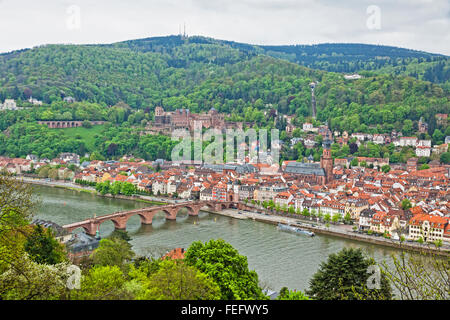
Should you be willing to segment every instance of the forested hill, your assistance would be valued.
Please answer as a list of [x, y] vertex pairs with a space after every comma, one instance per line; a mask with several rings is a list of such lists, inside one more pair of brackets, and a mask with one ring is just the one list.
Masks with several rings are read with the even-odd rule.
[[[31, 96], [44, 102], [44, 106], [12, 111], [3, 111], [0, 118], [0, 153], [12, 156], [25, 156], [31, 153], [53, 157], [59, 152], [83, 152], [97, 150], [104, 156], [132, 153], [149, 159], [169, 151], [167, 144], [147, 138], [142, 142], [138, 134], [129, 130], [137, 130], [151, 120], [154, 107], [161, 104], [165, 110], [187, 108], [194, 113], [215, 109], [227, 115], [227, 120], [251, 122], [253, 127], [273, 128], [274, 122], [270, 115], [294, 115], [294, 125], [300, 127], [305, 121], [311, 121], [311, 81], [316, 82], [317, 121], [330, 123], [331, 129], [351, 132], [390, 133], [393, 129], [407, 135], [414, 134], [421, 116], [429, 123], [428, 136], [436, 136], [435, 142], [440, 142], [446, 127], [438, 128], [435, 117], [436, 113], [450, 113], [450, 88], [447, 83], [438, 84], [395, 73], [397, 66], [387, 65], [375, 71], [365, 71], [364, 78], [356, 80], [346, 80], [341, 73], [309, 68], [287, 60], [270, 56], [262, 47], [197, 37], [184, 38], [173, 36], [128, 41], [105, 45], [47, 45], [0, 55], [0, 100], [15, 98], [19, 106], [31, 106], [26, 100]], [[37, 120], [101, 120], [110, 122], [107, 128], [92, 141], [84, 145], [79, 138], [68, 135], [64, 137], [44, 126], [36, 125]], [[76, 103], [63, 102], [63, 97], [75, 97]], [[282, 131], [287, 125], [281, 120], [276, 123]], [[112, 142], [119, 147], [113, 152], [108, 148]], [[434, 135], [436, 128], [442, 131]]]
[[[253, 56], [257, 54], [264, 54], [283, 59], [311, 68], [334, 72], [348, 73], [370, 71], [364, 74], [389, 74], [410, 76], [423, 80], [438, 83], [444, 83], [450, 79], [450, 58], [444, 55], [390, 46], [346, 43], [336, 44], [331, 43], [312, 45], [297, 45], [261, 46], [202, 37], [190, 37], [187, 41], [192, 44], [217, 44], [237, 49], [246, 56]], [[179, 36], [169, 36], [167, 37], [156, 37], [125, 41], [105, 46], [114, 47], [123, 47], [142, 52], [156, 52], [173, 54], [187, 42]], [[170, 63], [175, 66], [181, 66], [184, 62], [174, 59]], [[221, 63], [220, 57], [214, 63]]]
[[[116, 104], [121, 101], [136, 109], [152, 109], [160, 103], [165, 109], [188, 108], [193, 112], [205, 111], [213, 107], [222, 112], [251, 121], [261, 116], [256, 113], [272, 108], [283, 114], [295, 114], [300, 117], [310, 117], [311, 94], [309, 86], [310, 81], [319, 82], [316, 92], [318, 119], [323, 121], [335, 117], [345, 126], [351, 125], [353, 131], [363, 124], [369, 126], [378, 125], [399, 127], [405, 119], [417, 120], [423, 115], [427, 120], [436, 112], [448, 113], [450, 86], [438, 85], [391, 73], [368, 75], [358, 81], [344, 81], [342, 74], [304, 67], [295, 63], [269, 56], [262, 47], [201, 37], [184, 38], [177, 36], [134, 40], [105, 45], [49, 45], [0, 55], [0, 101], [9, 98], [26, 100], [30, 95], [49, 104], [60, 101], [63, 97], [72, 96], [78, 101], [97, 103], [104, 107]], [[361, 45], [361, 61], [390, 53], [394, 56], [406, 58], [409, 51], [412, 59], [436, 57], [430, 54], [398, 48]], [[348, 49], [348, 60], [358, 52], [357, 45], [324, 45], [316, 47], [333, 57], [331, 47]], [[52, 120], [51, 116], [47, 114], [35, 116], [44, 120]], [[349, 118], [353, 119], [359, 113], [359, 120], [345, 123]], [[72, 118], [80, 118], [74, 110]], [[373, 47], [379, 47], [378, 54]]]

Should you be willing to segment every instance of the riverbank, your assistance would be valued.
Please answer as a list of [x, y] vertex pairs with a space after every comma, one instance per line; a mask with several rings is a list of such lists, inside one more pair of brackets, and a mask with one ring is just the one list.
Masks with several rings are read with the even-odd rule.
[[255, 221], [268, 223], [270, 224], [277, 225], [281, 223], [299, 227], [316, 233], [334, 237], [350, 239], [355, 241], [390, 247], [402, 250], [431, 253], [441, 256], [450, 257], [450, 248], [446, 245], [437, 249], [433, 244], [429, 245], [423, 244], [425, 245], [407, 242], [401, 242], [397, 240], [385, 239], [385, 238], [366, 235], [357, 233], [351, 230], [339, 229], [336, 227], [314, 226], [294, 218], [285, 217], [266, 214], [256, 214], [253, 212], [244, 212], [242, 214]]
[[[350, 240], [394, 248], [396, 249], [432, 253], [444, 256], [450, 256], [450, 247], [447, 245], [437, 248], [432, 245], [422, 245], [414, 243], [397, 241], [358, 233], [334, 226], [327, 227], [323, 226], [314, 226], [298, 219], [269, 214], [241, 211], [234, 209], [228, 209], [218, 212], [207, 210], [202, 211], [225, 216], [237, 219], [251, 219], [255, 221], [276, 225], [280, 223], [289, 224], [303, 228], [316, 233], [339, 238], [345, 238]], [[101, 195], [94, 188], [86, 186], [81, 186], [65, 181], [51, 181], [40, 179], [25, 177], [20, 177], [23, 182], [57, 188], [63, 188], [69, 190], [90, 193], [100, 197], [105, 197], [133, 201], [137, 201], [147, 203], [151, 205], [163, 205], [169, 203], [177, 203], [178, 200], [139, 195], [130, 196], [118, 195]], [[254, 210], [262, 211], [256, 208]]]
[[60, 188], [73, 191], [82, 192], [93, 194], [100, 197], [112, 198], [131, 201], [137, 201], [154, 205], [164, 205], [168, 203], [176, 203], [172, 199], [156, 198], [156, 197], [140, 195], [127, 196], [123, 195], [115, 195], [107, 194], [103, 195], [97, 192], [94, 187], [85, 186], [81, 186], [70, 182], [64, 181], [50, 181], [45, 179], [41, 179], [26, 177], [18, 177], [19, 180], [20, 178], [23, 182], [38, 185], [56, 188]]

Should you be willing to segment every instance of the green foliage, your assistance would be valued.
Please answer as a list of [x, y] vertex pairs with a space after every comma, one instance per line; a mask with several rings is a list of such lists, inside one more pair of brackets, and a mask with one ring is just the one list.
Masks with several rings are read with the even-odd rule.
[[32, 233], [28, 236], [24, 246], [25, 250], [29, 255], [32, 260], [40, 264], [47, 264], [52, 265], [60, 263], [66, 261], [66, 254], [63, 245], [56, 240], [53, 235], [51, 229], [44, 230], [41, 225], [36, 225]]
[[4, 174], [0, 174], [0, 236], [3, 236], [3, 232], [7, 232], [13, 230], [17, 230], [28, 225], [33, 215], [33, 211], [39, 203], [33, 193], [33, 188], [28, 184], [23, 183], [15, 179], [10, 175]]
[[69, 263], [61, 263], [53, 265], [44, 264], [40, 264], [30, 259], [27, 254], [18, 254], [10, 268], [0, 274], [0, 298], [4, 300], [58, 300], [67, 298], [67, 289], [66, 285], [68, 278], [67, 270]]
[[120, 239], [124, 241], [129, 242], [132, 238], [129, 236], [128, 231], [124, 230], [115, 229], [108, 238], [111, 239]]
[[97, 191], [103, 195], [108, 194], [116, 195], [120, 194], [128, 196], [134, 195], [137, 191], [137, 190], [136, 186], [129, 182], [115, 181], [111, 184], [112, 183], [108, 180], [105, 181], [100, 183], [96, 183], [96, 191]]
[[[174, 36], [130, 41], [109, 45], [94, 46], [76, 45], [51, 45], [0, 56], [0, 97], [23, 98], [24, 91], [32, 94], [47, 103], [39, 108], [6, 112], [0, 119], [0, 130], [9, 129], [9, 137], [0, 133], [0, 153], [16, 157], [34, 153], [41, 157], [54, 158], [59, 152], [92, 153], [92, 159], [106, 159], [132, 153], [147, 160], [168, 159], [176, 142], [167, 137], [156, 135], [140, 135], [142, 125], [151, 120], [154, 107], [161, 104], [168, 111], [185, 107], [194, 113], [215, 108], [220, 112], [231, 114], [231, 120], [249, 121], [255, 127], [277, 128], [285, 130], [285, 119], [279, 118], [274, 126], [274, 117], [263, 114], [272, 109], [280, 114], [296, 115], [293, 123], [300, 126], [311, 113], [311, 94], [309, 86], [310, 81], [320, 81], [315, 91], [318, 112], [317, 122], [330, 122], [331, 129], [351, 132], [389, 133], [394, 129], [411, 135], [421, 116], [429, 123], [429, 132], [435, 142], [442, 142], [446, 128], [432, 123], [436, 113], [446, 113], [449, 107], [449, 86], [441, 86], [401, 75], [366, 73], [365, 78], [354, 81], [345, 81], [341, 74], [309, 69], [284, 60], [286, 56], [280, 52], [302, 52], [301, 59], [288, 60], [333, 71], [364, 69], [375, 70], [398, 63], [429, 64], [437, 75], [417, 76], [424, 79], [442, 79], [448, 70], [448, 60], [442, 57], [395, 48], [362, 46], [362, 51], [370, 47], [370, 52], [361, 52], [355, 57], [355, 48], [350, 45], [338, 45], [341, 55], [327, 51], [328, 45], [322, 47], [325, 51], [320, 57], [305, 47], [271, 47], [267, 52], [264, 48], [196, 37], [192, 37], [185, 41]], [[389, 156], [392, 162], [404, 162], [407, 155], [394, 153], [372, 143], [359, 150], [346, 145], [332, 153], [334, 157], [344, 157], [348, 155], [378, 157]], [[100, 129], [90, 128], [49, 129], [35, 124], [35, 120], [75, 120], [88, 121], [101, 120], [110, 122]], [[282, 158], [295, 159], [312, 154], [299, 143], [295, 148], [282, 151]], [[385, 52], [399, 53], [398, 58], [378, 59], [374, 52]], [[62, 101], [63, 96], [72, 96], [82, 102], [69, 103]], [[90, 136], [73, 134], [75, 130], [92, 130]], [[312, 151], [315, 161], [320, 157], [320, 149]], [[275, 59], [261, 53], [271, 54], [279, 49]], [[351, 59], [342, 68], [338, 66], [346, 59]], [[426, 56], [431, 61], [418, 62]], [[288, 138], [283, 130], [281, 138]]]
[[211, 240], [204, 244], [198, 241], [191, 244], [185, 255], [185, 262], [189, 265], [194, 267], [209, 276], [219, 285], [221, 294], [221, 299], [233, 300], [248, 299], [262, 299], [265, 297], [261, 289], [258, 285], [258, 277], [255, 271], [249, 271], [247, 258], [239, 254], [237, 250], [220, 238], [219, 240]]
[[[21, 122], [15, 124], [9, 128], [9, 138], [0, 133], [0, 154], [4, 154], [11, 157], [24, 157], [29, 154], [34, 154], [42, 158], [53, 159], [63, 152], [69, 152], [84, 155], [86, 152], [91, 153], [90, 160], [103, 160], [125, 154], [134, 154], [147, 160], [155, 160], [159, 158], [169, 159], [173, 146], [177, 144], [177, 141], [172, 141], [170, 137], [159, 135], [148, 135], [140, 136], [138, 132], [130, 128], [125, 125], [120, 127], [110, 126], [95, 126], [90, 129], [82, 128], [51, 129], [46, 126], [28, 122]], [[48, 170], [41, 174], [43, 178], [48, 176]], [[114, 148], [110, 147], [114, 144]]]
[[126, 280], [122, 271], [118, 266], [112, 265], [99, 266], [99, 265], [90, 269], [81, 279], [81, 288], [72, 290], [70, 298], [73, 300], [117, 300], [130, 298], [130, 294], [126, 291], [125, 284]]
[[401, 205], [401, 206], [403, 210], [407, 210], [413, 207], [412, 206], [412, 205], [409, 199], [406, 198], [402, 200]]
[[368, 289], [367, 285], [367, 281], [370, 275], [367, 268], [374, 263], [373, 259], [368, 259], [364, 257], [361, 249], [345, 248], [338, 253], [329, 255], [328, 260], [320, 265], [319, 269], [314, 275], [310, 281], [310, 287], [306, 294], [313, 299], [322, 300], [343, 300], [366, 299], [370, 300], [375, 299], [392, 299], [391, 287], [385, 276], [381, 273], [380, 285], [381, 289]]
[[280, 292], [276, 300], [309, 300], [309, 299], [303, 292], [299, 291], [292, 291], [287, 288], [288, 287], [284, 287], [282, 288], [281, 288]]
[[344, 217], [344, 221], [347, 223], [350, 223], [351, 221], [351, 217], [350, 213], [347, 212]]
[[90, 257], [95, 265], [106, 266], [116, 266], [125, 271], [130, 260], [134, 257], [134, 253], [131, 249], [131, 245], [126, 241], [118, 237], [114, 237], [110, 239], [103, 239], [101, 240], [98, 248], [94, 250]]
[[135, 299], [154, 300], [215, 300], [220, 298], [220, 288], [210, 277], [192, 267], [187, 265], [181, 261], [165, 260], [160, 263], [158, 270], [147, 279], [144, 274], [139, 274], [135, 271], [130, 274], [136, 279], [140, 279], [141, 289]]
[[445, 164], [450, 164], [450, 152], [444, 152], [446, 153], [442, 153], [440, 157], [440, 162], [444, 163]]
[[340, 215], [338, 214], [334, 214], [332, 217], [332, 222], [335, 223], [339, 222], [340, 218]]
[[[448, 283], [449, 279], [448, 273], [450, 269], [450, 258], [440, 256], [435, 253], [422, 251], [418, 253], [411, 254], [404, 250], [391, 255], [391, 260], [388, 264], [385, 260], [382, 264], [382, 272], [396, 289], [396, 295], [402, 300], [439, 300], [448, 301], [450, 298], [450, 292]], [[435, 243], [439, 248], [439, 242]]]

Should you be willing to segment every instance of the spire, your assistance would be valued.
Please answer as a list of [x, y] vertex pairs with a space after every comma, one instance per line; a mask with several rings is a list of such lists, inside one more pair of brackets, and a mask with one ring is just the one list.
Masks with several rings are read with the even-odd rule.
[[330, 149], [331, 147], [332, 142], [328, 137], [327, 135], [326, 137], [323, 141], [322, 145], [324, 149]]

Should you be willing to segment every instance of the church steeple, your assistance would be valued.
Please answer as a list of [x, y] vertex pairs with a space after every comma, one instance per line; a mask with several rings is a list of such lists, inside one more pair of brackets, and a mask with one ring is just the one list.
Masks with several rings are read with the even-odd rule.
[[331, 146], [332, 142], [327, 136], [323, 141], [322, 145], [323, 147], [323, 153], [321, 157], [321, 168], [323, 168], [325, 172], [326, 179], [326, 183], [328, 183], [332, 181], [334, 177], [333, 174], [333, 160], [331, 154]]

